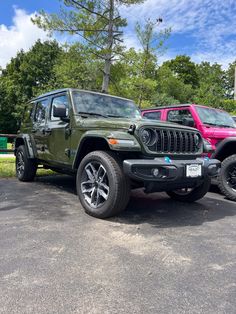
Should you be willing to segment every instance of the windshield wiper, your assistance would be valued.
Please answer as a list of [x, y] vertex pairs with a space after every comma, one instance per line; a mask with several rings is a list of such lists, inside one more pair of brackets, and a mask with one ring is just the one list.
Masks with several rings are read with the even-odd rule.
[[220, 124], [205, 122], [203, 122], [203, 124], [209, 125], [217, 127], [233, 128], [234, 128], [236, 127], [228, 125]]
[[121, 118], [126, 118], [123, 116], [119, 115], [107, 114], [108, 117]]
[[216, 126], [218, 125], [214, 123], [206, 122], [204, 120], [203, 124], [215, 126]]
[[227, 128], [235, 128], [235, 126], [225, 125], [221, 124], [216, 126]]
[[83, 115], [85, 116], [89, 115], [94, 116], [98, 116], [106, 118], [109, 116], [101, 114], [94, 112], [85, 112], [79, 111], [78, 114], [83, 116]]

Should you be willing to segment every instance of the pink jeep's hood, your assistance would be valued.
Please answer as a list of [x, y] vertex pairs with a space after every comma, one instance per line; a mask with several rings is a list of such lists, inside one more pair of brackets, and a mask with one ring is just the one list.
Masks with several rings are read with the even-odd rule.
[[236, 137], [236, 128], [229, 128], [211, 127], [202, 126], [202, 134], [204, 138], [214, 139], [218, 139], [220, 140], [224, 139], [228, 137]]

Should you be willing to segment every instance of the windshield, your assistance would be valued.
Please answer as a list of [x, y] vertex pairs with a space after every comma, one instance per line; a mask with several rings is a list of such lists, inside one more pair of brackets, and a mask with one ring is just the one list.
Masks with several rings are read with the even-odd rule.
[[230, 127], [235, 128], [236, 126], [236, 124], [233, 119], [227, 112], [223, 111], [217, 110], [213, 108], [196, 107], [196, 109], [203, 124], [206, 124], [221, 127]]
[[132, 101], [104, 95], [99, 94], [80, 91], [75, 91], [77, 92], [73, 92], [73, 97], [77, 112], [80, 113], [84, 113], [93, 114], [98, 116], [102, 116], [120, 118], [140, 118], [141, 116], [140, 112], [136, 106]]

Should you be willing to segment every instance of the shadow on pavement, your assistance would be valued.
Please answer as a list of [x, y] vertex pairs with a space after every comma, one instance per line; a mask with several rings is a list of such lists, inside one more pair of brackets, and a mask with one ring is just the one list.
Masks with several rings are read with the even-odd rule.
[[[221, 219], [227, 216], [234, 216], [236, 213], [236, 203], [225, 200], [217, 194], [215, 199], [213, 193], [211, 193], [211, 197], [206, 196], [206, 197], [199, 201], [194, 203], [183, 203], [172, 200], [164, 193], [156, 193], [147, 195], [141, 189], [132, 191], [131, 199], [126, 210], [118, 216], [110, 219], [110, 221], [128, 224], [137, 224], [148, 223], [159, 228], [175, 227], [179, 227], [191, 225], [193, 226], [200, 225], [207, 221], [213, 221]], [[75, 178], [67, 176], [59, 176], [53, 177], [42, 177], [37, 179], [38, 182], [56, 187], [70, 193], [76, 194]], [[220, 192], [216, 186], [210, 189], [211, 191], [216, 193]]]
[[211, 193], [211, 198], [209, 194], [204, 198], [197, 202], [191, 203], [183, 203], [172, 200], [164, 193], [156, 193], [147, 195], [141, 190], [136, 190], [132, 192], [131, 199], [126, 210], [117, 217], [111, 218], [112, 221], [126, 224], [137, 224], [148, 223], [155, 227], [160, 228], [180, 227], [187, 226], [195, 226], [200, 225], [207, 221], [213, 221], [221, 219], [228, 216], [234, 216], [236, 213], [236, 204], [233, 202], [227, 201], [223, 199], [214, 198], [214, 194]]
[[[215, 193], [210, 193], [204, 198], [197, 202], [189, 204], [182, 203], [171, 200], [165, 193], [157, 193], [146, 195], [141, 189], [132, 191], [131, 198], [126, 210], [116, 217], [110, 218], [109, 221], [125, 224], [138, 224], [147, 223], [158, 228], [164, 228], [190, 226], [195, 226], [200, 225], [207, 221], [213, 221], [222, 219], [228, 216], [234, 216], [236, 213], [236, 203], [222, 199], [223, 197]], [[47, 176], [37, 177], [34, 183], [21, 183], [14, 180], [14, 194], [9, 181], [9, 187], [5, 189], [6, 196], [4, 200], [4, 204], [0, 204], [0, 211], [5, 211], [13, 209], [24, 209], [33, 214], [38, 219], [44, 219], [61, 220], [72, 213], [68, 210], [72, 207], [77, 207], [79, 203], [77, 198], [76, 191], [75, 178], [69, 176], [59, 175]]]

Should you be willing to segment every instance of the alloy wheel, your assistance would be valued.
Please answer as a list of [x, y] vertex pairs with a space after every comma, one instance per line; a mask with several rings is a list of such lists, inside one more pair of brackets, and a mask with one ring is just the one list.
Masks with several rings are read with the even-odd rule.
[[102, 206], [106, 201], [108, 199], [109, 193], [109, 183], [106, 169], [105, 168], [102, 164], [96, 161], [92, 161], [87, 164], [84, 169], [82, 173], [81, 187], [81, 191], [87, 203], [93, 208], [98, 208]]
[[17, 153], [17, 158], [16, 156], [17, 160], [16, 165], [16, 169], [18, 176], [19, 176], [23, 175], [25, 168], [25, 166], [23, 154], [21, 151]]

